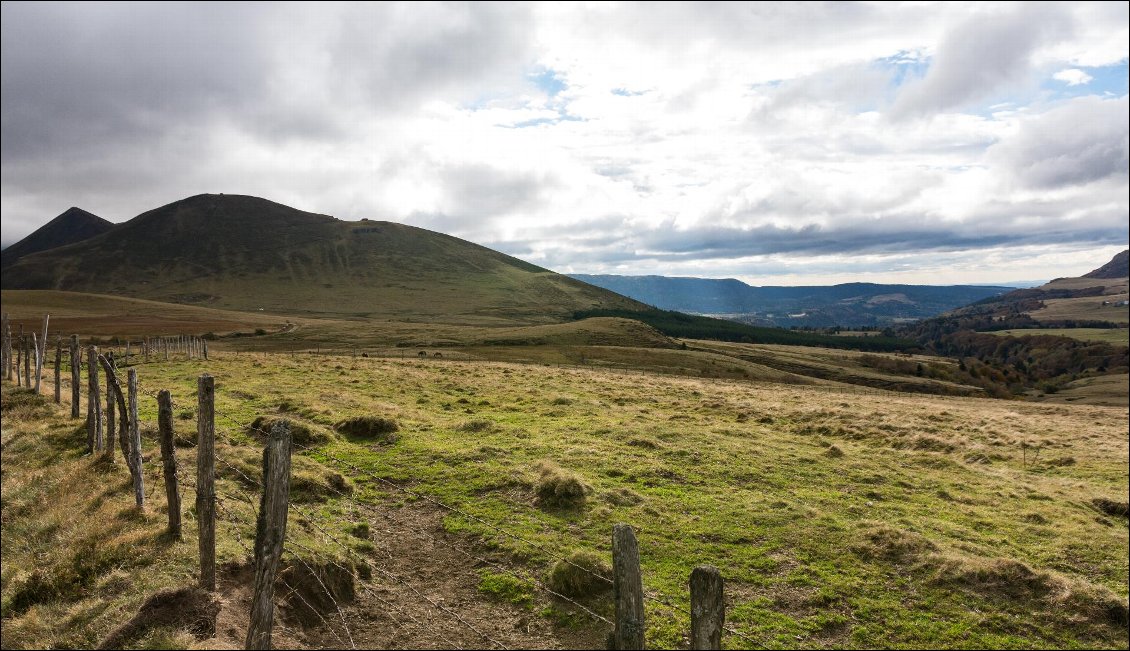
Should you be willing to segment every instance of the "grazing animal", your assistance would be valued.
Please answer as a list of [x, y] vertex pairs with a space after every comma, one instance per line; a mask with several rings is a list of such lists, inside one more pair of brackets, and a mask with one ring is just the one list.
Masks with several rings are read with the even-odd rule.
[[427, 355], [426, 351], [425, 351], [422, 350], [418, 352], [418, 357], [426, 357]]
[[434, 357], [439, 358], [443, 356], [442, 353], [437, 351], [437, 352], [434, 353]]

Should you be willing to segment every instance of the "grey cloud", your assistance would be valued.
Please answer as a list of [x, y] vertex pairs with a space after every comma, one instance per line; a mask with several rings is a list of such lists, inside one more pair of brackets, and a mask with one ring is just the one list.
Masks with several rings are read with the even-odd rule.
[[1064, 105], [1023, 121], [1017, 134], [993, 146], [988, 153], [988, 160], [1002, 168], [1025, 187], [1046, 189], [1086, 183], [1113, 177], [1125, 180], [1130, 172], [1130, 105], [1127, 98], [1107, 99], [1089, 96], [1074, 99]]
[[1006, 87], [1023, 81], [1029, 71], [1031, 56], [1037, 48], [1057, 41], [1070, 35], [1071, 16], [1059, 6], [1046, 3], [1033, 3], [1011, 7], [1000, 13], [977, 13], [955, 27], [944, 37], [924, 78], [907, 84], [900, 93], [890, 113], [892, 118], [899, 119], [962, 107], [974, 101], [1003, 91]]
[[525, 209], [529, 209], [539, 204], [546, 189], [556, 185], [556, 180], [533, 173], [519, 173], [503, 171], [486, 164], [466, 164], [441, 167], [439, 171], [439, 179], [451, 211], [475, 219], [498, 217]]
[[409, 4], [366, 3], [349, 6], [341, 22], [339, 36], [331, 43], [332, 72], [335, 76], [339, 92], [350, 95], [358, 89], [365, 102], [377, 107], [415, 108], [425, 95], [440, 92], [457, 92], [470, 102], [479, 99], [475, 94], [510, 90], [526, 82], [524, 72], [534, 61], [529, 37], [532, 18], [528, 7], [510, 3], [475, 3]]

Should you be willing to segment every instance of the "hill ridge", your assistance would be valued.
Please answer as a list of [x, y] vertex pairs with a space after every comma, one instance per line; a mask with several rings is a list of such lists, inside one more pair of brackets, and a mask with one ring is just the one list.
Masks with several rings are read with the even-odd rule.
[[7, 268], [25, 256], [79, 242], [101, 234], [114, 228], [115, 224], [76, 206], [72, 206], [21, 240], [4, 249], [0, 258], [0, 267]]
[[341, 220], [248, 195], [199, 194], [144, 212], [110, 231], [58, 252], [46, 251], [17, 262], [5, 271], [2, 283], [4, 289], [54, 289], [98, 293], [225, 308], [298, 314], [439, 320], [485, 324], [563, 322], [576, 310], [598, 308], [643, 309], [643, 304], [459, 238], [394, 222]]

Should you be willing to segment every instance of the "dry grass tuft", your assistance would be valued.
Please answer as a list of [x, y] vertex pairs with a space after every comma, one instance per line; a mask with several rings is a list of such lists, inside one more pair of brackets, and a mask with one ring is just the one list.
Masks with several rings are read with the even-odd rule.
[[882, 523], [871, 523], [863, 533], [864, 541], [853, 548], [862, 558], [879, 559], [897, 563], [913, 563], [926, 554], [937, 551], [937, 546], [931, 541], [916, 533], [892, 527]]
[[542, 507], [567, 509], [572, 508], [578, 508], [584, 505], [587, 495], [591, 490], [581, 479], [577, 474], [564, 470], [552, 462], [542, 461], [537, 466], [540, 476], [535, 486], [538, 505]]
[[547, 583], [555, 591], [574, 598], [582, 598], [594, 596], [611, 589], [612, 567], [598, 554], [589, 550], [572, 553], [567, 559], [557, 561], [550, 571]]
[[388, 444], [395, 443], [399, 438], [398, 432], [400, 428], [396, 420], [374, 416], [361, 416], [343, 420], [334, 425], [334, 430], [348, 437], [362, 438]]
[[248, 427], [248, 433], [258, 439], [264, 439], [276, 423], [285, 421], [289, 424], [293, 443], [306, 446], [321, 444], [334, 439], [333, 434], [323, 429], [289, 418], [281, 418], [274, 416], [258, 416]]

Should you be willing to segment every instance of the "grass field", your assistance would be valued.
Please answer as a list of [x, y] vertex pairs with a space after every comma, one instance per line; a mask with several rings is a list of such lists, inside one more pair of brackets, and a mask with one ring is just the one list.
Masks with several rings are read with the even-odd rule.
[[[611, 526], [626, 521], [638, 532], [645, 587], [659, 600], [647, 602], [649, 647], [685, 647], [687, 578], [695, 564], [714, 563], [727, 579], [728, 623], [742, 635], [725, 635], [726, 648], [900, 647], [1022, 648], [1127, 647], [1128, 539], [1128, 421], [1126, 409], [903, 394], [833, 385], [782, 383], [449, 358], [378, 359], [348, 356], [218, 351], [210, 362], [184, 360], [138, 366], [143, 392], [172, 391], [178, 431], [193, 431], [195, 380], [204, 371], [216, 376], [220, 456], [254, 474], [258, 440], [239, 425], [260, 416], [289, 418], [309, 429], [305, 447], [296, 449], [307, 520], [348, 541], [362, 521], [375, 533], [354, 547], [375, 565], [397, 562], [380, 547], [407, 535], [393, 515], [421, 508], [420, 501], [385, 484], [392, 481], [473, 515], [437, 514], [441, 534], [504, 562], [507, 572], [485, 573], [471, 564], [421, 556], [420, 576], [472, 576], [478, 597], [446, 595], [451, 606], [514, 633], [513, 616], [562, 645], [600, 645], [604, 629], [573, 606], [545, 598], [533, 581], [546, 580], [557, 557], [586, 551], [608, 559]], [[131, 615], [153, 589], [190, 582], [194, 544], [162, 540], [159, 488], [146, 516], [131, 511], [121, 469], [109, 471], [79, 453], [83, 434], [54, 410], [4, 407], [3, 568], [4, 647], [89, 646]], [[400, 426], [394, 441], [336, 433], [332, 425], [361, 415], [391, 420]], [[382, 607], [361, 597], [342, 614], [359, 637], [365, 634]], [[233, 535], [252, 536], [251, 519], [221, 527], [221, 561], [244, 561]], [[182, 647], [192, 642], [179, 632], [154, 631], [138, 645]], [[294, 633], [297, 644], [329, 639], [332, 617]], [[59, 594], [32, 591], [78, 570], [86, 583]], [[551, 505], [544, 487], [571, 478], [583, 487]], [[295, 525], [296, 541], [315, 550], [331, 547], [324, 537]], [[319, 488], [335, 473], [349, 485], [349, 498]], [[147, 430], [156, 419], [155, 401], [143, 396], [141, 418]], [[250, 490], [234, 475], [222, 472], [221, 491]], [[85, 565], [72, 550], [93, 544], [98, 561]], [[483, 611], [477, 600], [500, 598], [507, 610]], [[583, 602], [609, 615], [607, 597], [592, 596]], [[157, 457], [150, 453], [148, 486], [158, 486]], [[382, 508], [391, 520], [371, 519], [362, 504]], [[182, 463], [191, 468], [192, 448], [183, 448]]]
[[1108, 321], [1114, 323], [1130, 323], [1130, 306], [1102, 305], [1103, 301], [1117, 302], [1127, 300], [1128, 295], [1124, 293], [1112, 296], [1059, 299], [1050, 299], [1045, 301], [1046, 307], [1029, 313], [1034, 320], [1046, 322], [1057, 322], [1069, 320], [1093, 320]]
[[1087, 341], [1092, 341], [1124, 346], [1130, 345], [1130, 329], [1124, 328], [1048, 328], [1046, 329], [1019, 329], [995, 331], [990, 331], [989, 334], [1020, 337], [1028, 335], [1041, 335], [1062, 336]]

